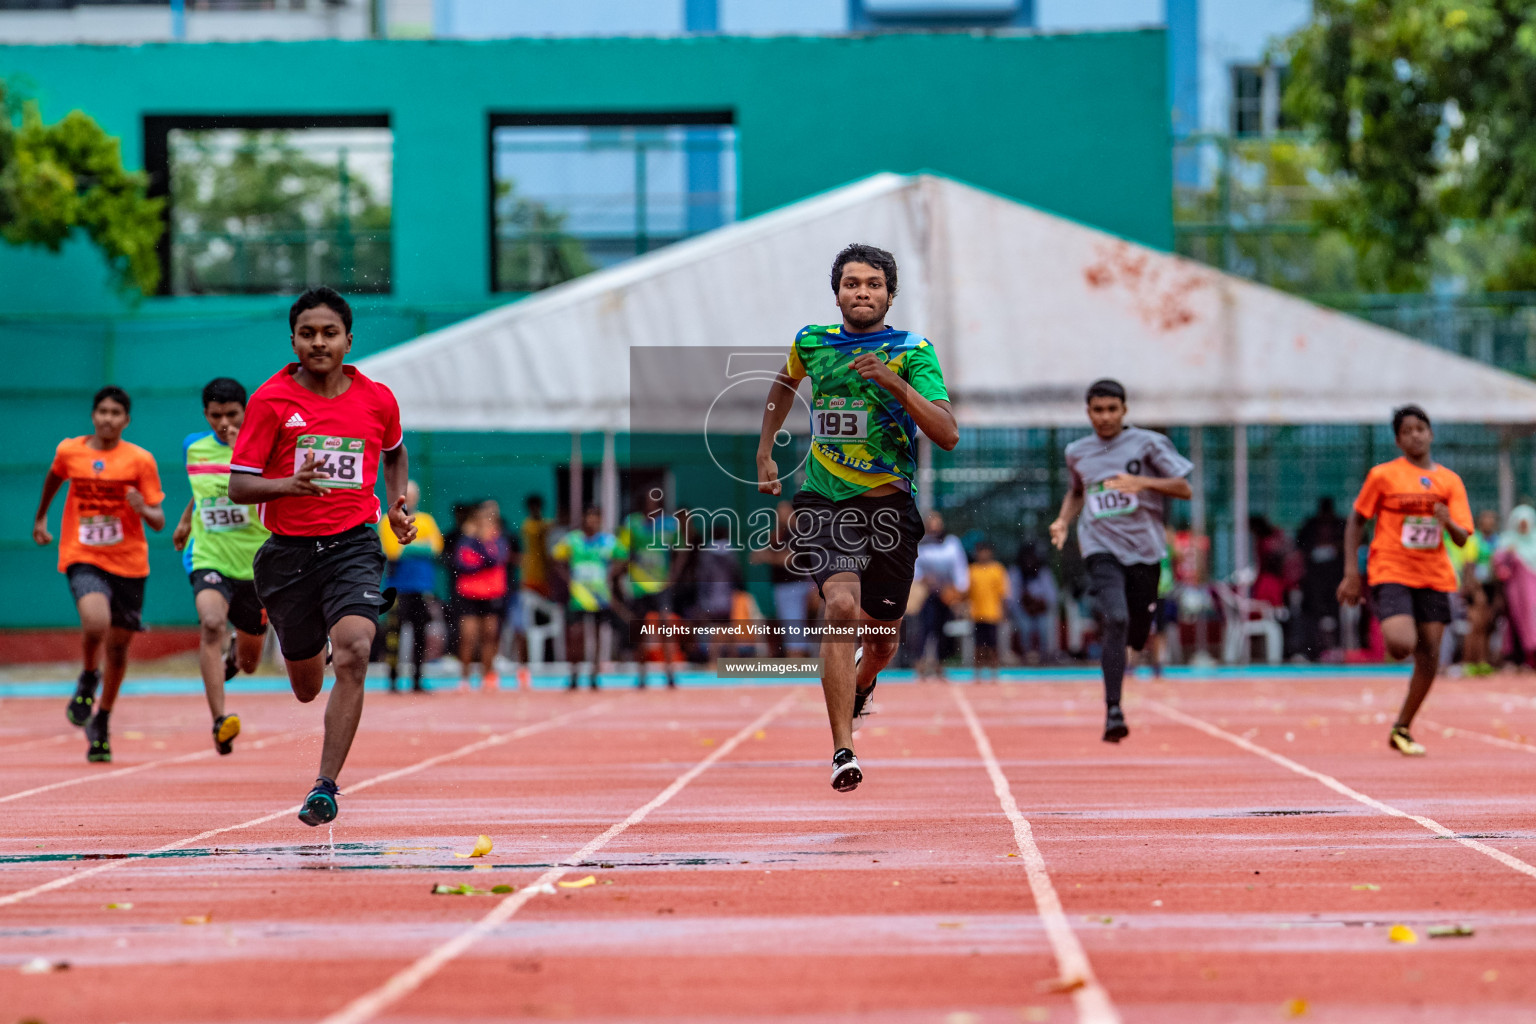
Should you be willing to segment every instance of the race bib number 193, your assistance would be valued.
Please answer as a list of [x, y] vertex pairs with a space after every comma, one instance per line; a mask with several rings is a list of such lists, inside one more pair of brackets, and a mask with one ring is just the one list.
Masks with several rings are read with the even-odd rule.
[[1125, 515], [1135, 512], [1139, 506], [1138, 494], [1131, 492], [1125, 492], [1108, 489], [1101, 484], [1089, 490], [1086, 495], [1086, 504], [1089, 515], [1094, 519]]
[[819, 441], [841, 442], [850, 441], [863, 441], [867, 439], [868, 415], [867, 410], [849, 410], [817, 409], [812, 413], [813, 439]]
[[315, 478], [314, 483], [325, 487], [358, 489], [362, 487], [365, 444], [361, 439], [316, 435], [302, 435], [297, 440], [295, 449], [294, 472], [298, 473], [303, 466], [307, 456], [313, 455], [315, 468], [328, 475], [323, 478]]

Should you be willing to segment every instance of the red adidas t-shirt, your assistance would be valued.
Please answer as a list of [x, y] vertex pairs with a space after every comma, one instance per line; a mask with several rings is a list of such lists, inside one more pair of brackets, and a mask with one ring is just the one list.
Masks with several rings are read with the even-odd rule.
[[272, 533], [288, 536], [321, 536], [339, 533], [360, 525], [377, 523], [382, 515], [375, 489], [381, 454], [399, 446], [403, 440], [397, 401], [390, 390], [347, 365], [344, 370], [352, 385], [341, 395], [328, 399], [313, 393], [292, 379], [300, 364], [291, 363], [264, 383], [251, 395], [230, 462], [231, 471], [255, 473], [269, 479], [291, 477], [310, 453], [330, 478], [314, 481], [328, 489], [328, 494], [283, 496], [258, 506], [261, 521]]

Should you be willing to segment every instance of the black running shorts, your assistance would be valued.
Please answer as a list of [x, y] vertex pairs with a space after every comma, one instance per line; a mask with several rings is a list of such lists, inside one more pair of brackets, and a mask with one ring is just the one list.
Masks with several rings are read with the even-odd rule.
[[918, 543], [925, 531], [912, 494], [902, 491], [876, 497], [864, 495], [837, 502], [803, 488], [794, 498], [790, 529], [791, 556], [786, 567], [813, 580], [825, 597], [824, 584], [833, 575], [850, 572], [859, 577], [862, 609], [870, 618], [888, 622], [903, 618], [914, 574]]
[[203, 590], [214, 590], [223, 596], [228, 607], [227, 620], [243, 633], [260, 636], [265, 634], [267, 625], [266, 613], [257, 595], [254, 581], [230, 578], [212, 569], [194, 569], [189, 576], [195, 599]]
[[1381, 620], [1401, 615], [1411, 615], [1416, 623], [1436, 623], [1449, 624], [1452, 620], [1450, 594], [1428, 588], [1412, 588], [1398, 583], [1382, 583], [1371, 588], [1375, 615]]
[[1096, 616], [1102, 627], [1123, 625], [1126, 630], [1126, 643], [1134, 650], [1143, 651], [1152, 627], [1157, 599], [1157, 590], [1161, 572], [1160, 564], [1122, 564], [1108, 553], [1096, 552], [1085, 559], [1088, 581], [1088, 590], [1093, 600]]
[[330, 630], [344, 616], [355, 615], [376, 621], [384, 604], [381, 587], [386, 562], [378, 536], [372, 527], [361, 525], [337, 535], [307, 537], [272, 535], [259, 549], [254, 560], [254, 582], [258, 596], [278, 636], [284, 659], [291, 661], [307, 660], [323, 651]]
[[86, 594], [100, 593], [108, 599], [110, 607], [110, 623], [112, 627], [138, 632], [143, 630], [142, 616], [146, 579], [125, 577], [112, 573], [93, 565], [82, 563], [72, 563], [65, 569], [72, 595], [77, 602]]

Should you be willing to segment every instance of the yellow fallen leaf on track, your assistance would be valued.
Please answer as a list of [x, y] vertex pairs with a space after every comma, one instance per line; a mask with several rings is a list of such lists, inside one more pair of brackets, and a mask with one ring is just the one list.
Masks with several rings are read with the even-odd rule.
[[588, 887], [596, 884], [596, 880], [594, 876], [589, 875], [579, 880], [570, 882], [562, 881], [558, 883], [559, 887], [570, 889], [578, 889]]
[[1282, 1008], [1284, 1015], [1290, 1018], [1296, 1018], [1304, 1016], [1309, 1012], [1309, 1007], [1306, 999], [1294, 998], [1287, 1001]]
[[755, 731], [754, 738], [758, 740], [762, 740], [766, 738], [766, 730], [759, 730]]
[[131, 740], [141, 740], [145, 738], [145, 734], [141, 731], [134, 731], [130, 730], [123, 733], [124, 738]]
[[1352, 886], [1352, 890], [1357, 891], [1379, 891], [1381, 887], [1379, 885], [1368, 883], [1358, 884]]
[[1401, 924], [1395, 924], [1389, 931], [1389, 940], [1395, 943], [1410, 944], [1418, 942], [1418, 936], [1411, 927]]
[[1456, 937], [1469, 937], [1474, 935], [1474, 927], [1464, 924], [1455, 924], [1440, 926], [1432, 926], [1426, 929], [1426, 934], [1431, 938]]
[[204, 915], [188, 916], [183, 918], [181, 923], [185, 925], [204, 925], [210, 923], [212, 917], [211, 912]]
[[493, 843], [490, 837], [482, 834], [476, 842], [472, 850], [468, 854], [460, 853], [456, 853], [455, 856], [461, 859], [482, 857], [489, 853], [493, 850]]
[[130, 902], [114, 902], [106, 905], [105, 909], [112, 910], [126, 910], [131, 909], [135, 905]]

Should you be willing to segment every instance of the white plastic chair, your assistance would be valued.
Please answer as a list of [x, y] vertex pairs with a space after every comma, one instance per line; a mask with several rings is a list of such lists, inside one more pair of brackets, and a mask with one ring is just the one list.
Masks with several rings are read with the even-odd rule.
[[[526, 618], [526, 627], [525, 631], [529, 662], [533, 664], [544, 664], [543, 655], [546, 641], [553, 641], [555, 662], [566, 662], [566, 635], [564, 613], [560, 606], [547, 600], [530, 590], [524, 589], [521, 594]], [[550, 621], [542, 626], [536, 622], [536, 613], [546, 615]]]
[[1256, 637], [1264, 642], [1266, 663], [1273, 665], [1280, 664], [1283, 656], [1284, 644], [1283, 632], [1274, 605], [1245, 596], [1232, 584], [1217, 581], [1211, 585], [1222, 607], [1224, 621], [1223, 640], [1223, 661], [1229, 664], [1247, 664], [1250, 660], [1251, 640]]

